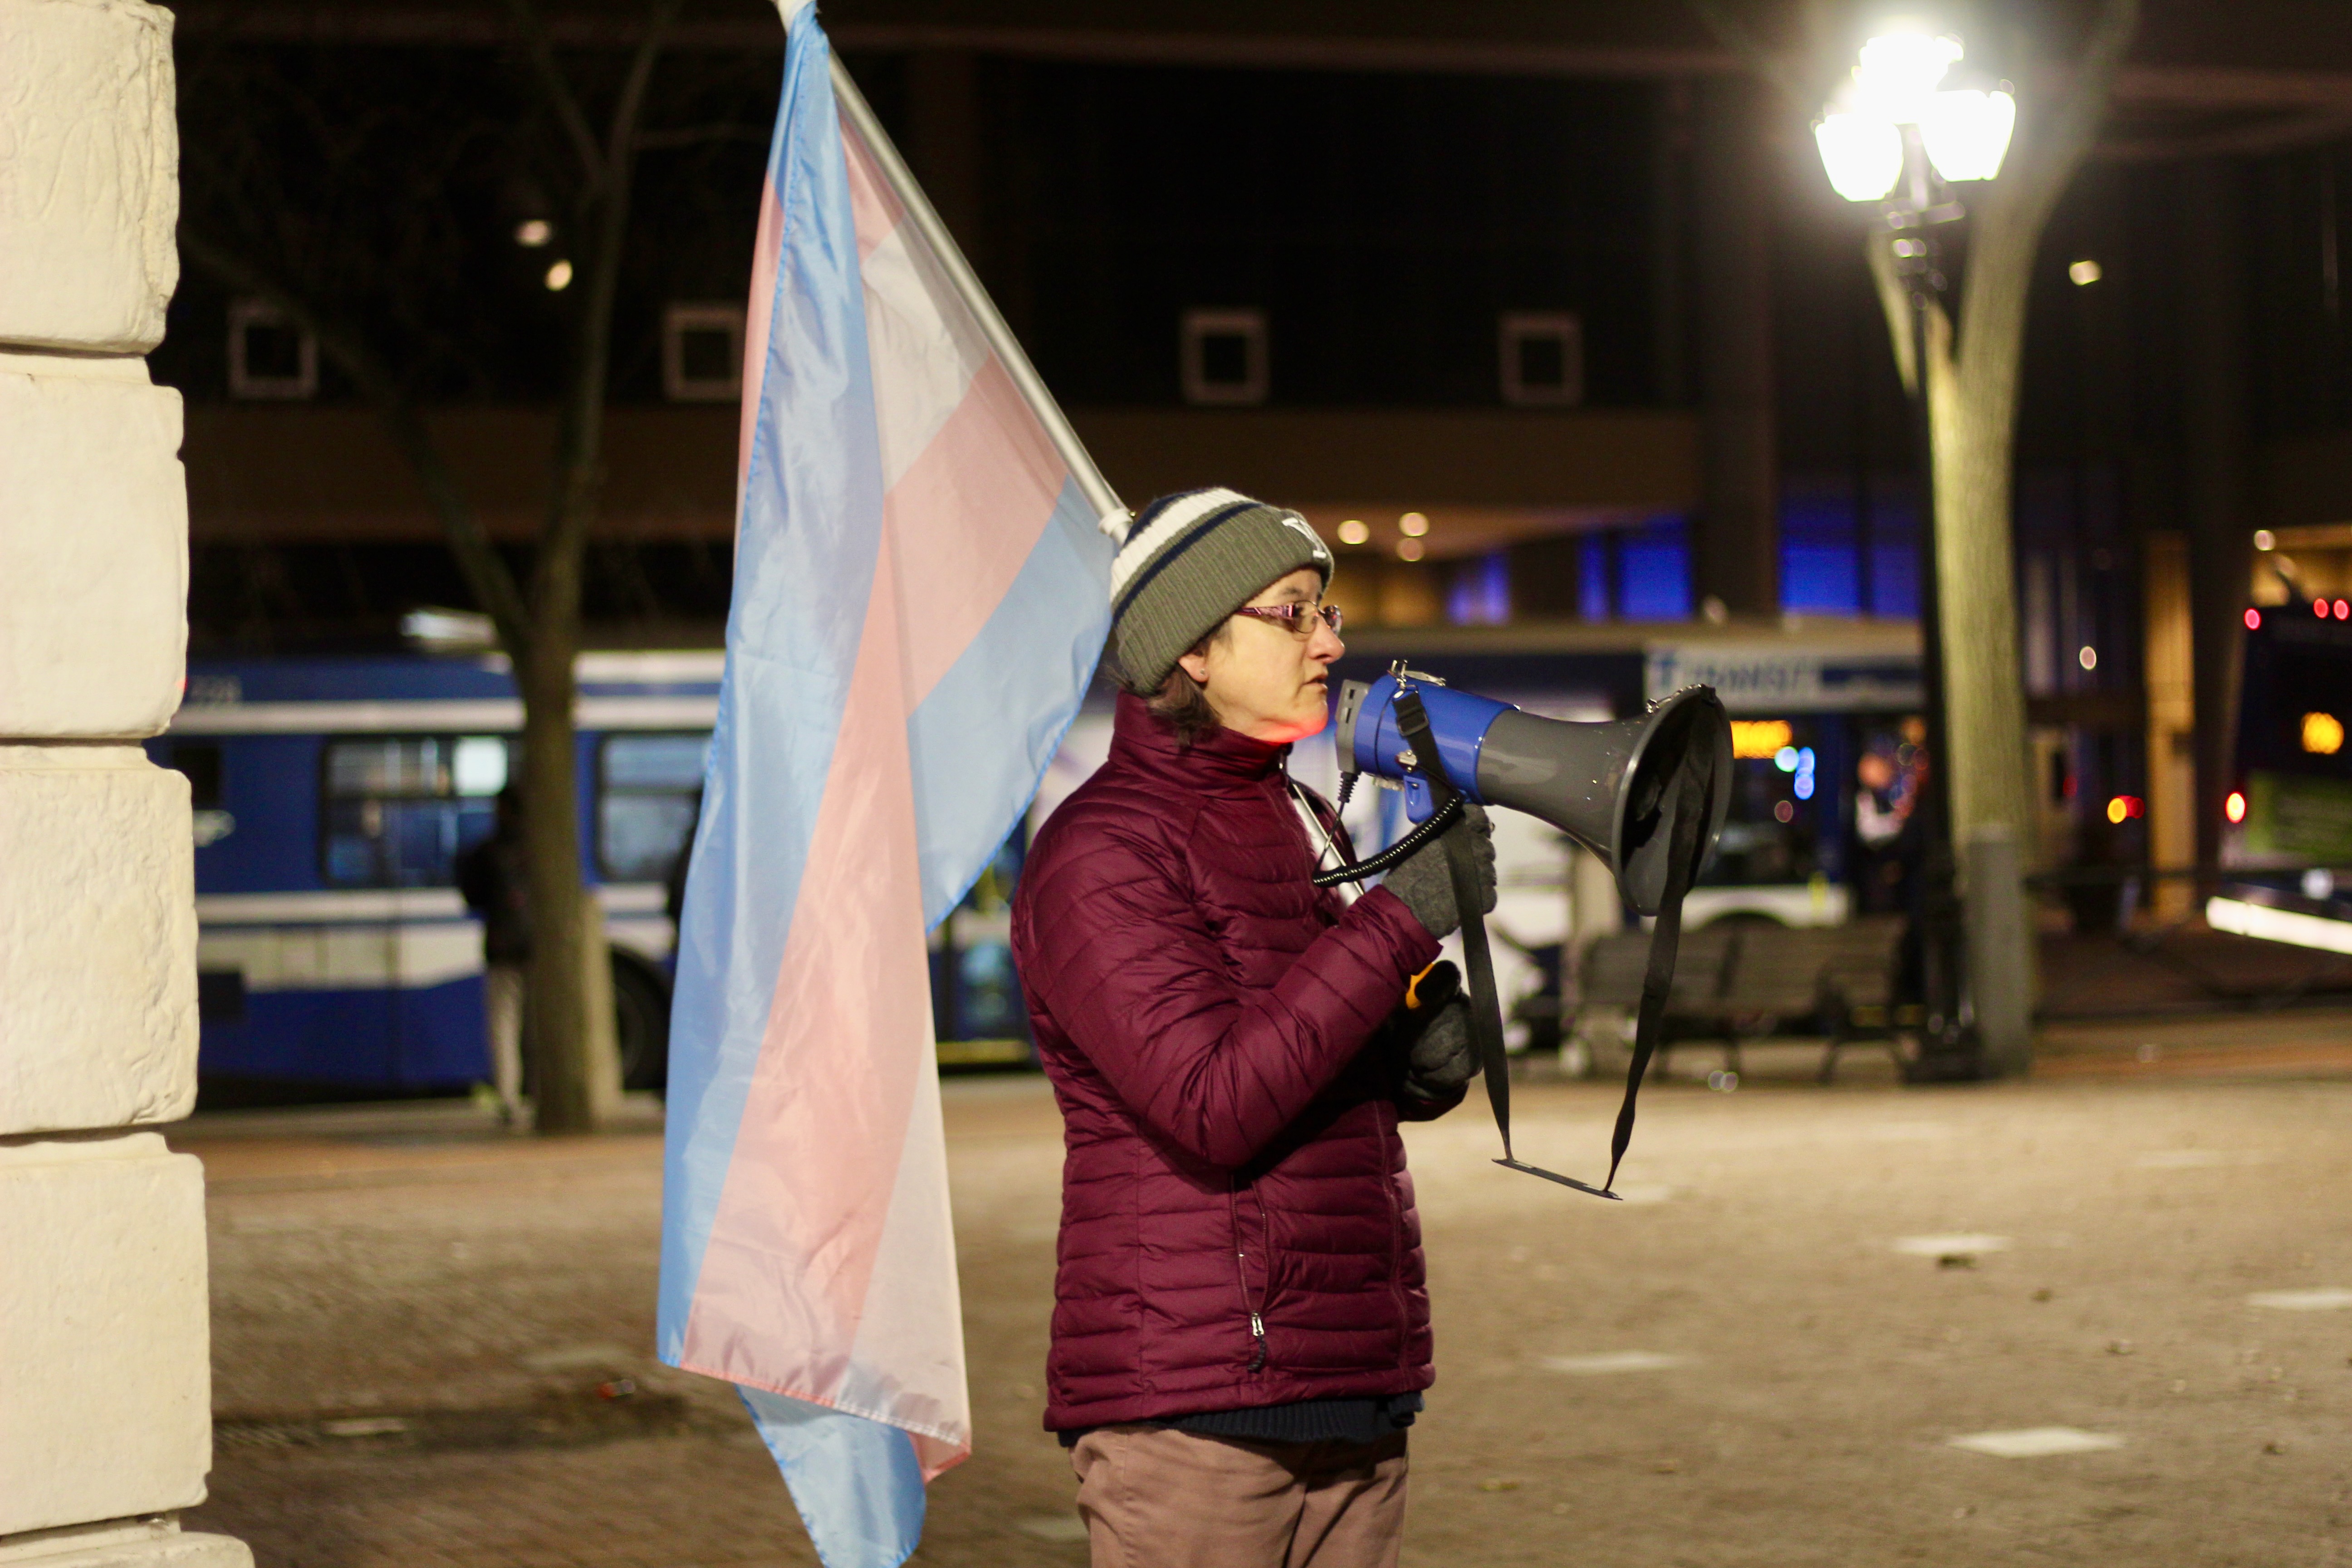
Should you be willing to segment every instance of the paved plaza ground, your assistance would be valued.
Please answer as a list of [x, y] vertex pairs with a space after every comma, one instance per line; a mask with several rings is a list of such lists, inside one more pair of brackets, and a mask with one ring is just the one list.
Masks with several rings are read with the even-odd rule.
[[[1807, 1047], [1754, 1053], [1737, 1092], [1697, 1088], [1698, 1052], [1647, 1100], [1618, 1205], [1497, 1170], [1483, 1100], [1408, 1135], [1428, 1239], [1440, 1378], [1414, 1441], [1408, 1564], [2102, 1564], [2352, 1568], [2352, 1016], [2308, 1014], [2077, 1027], [2050, 1037], [2045, 1068], [2032, 1082], [1940, 1089], [1898, 1089], [1884, 1059], [1856, 1053], [1834, 1089], [1812, 1087]], [[255, 1112], [198, 1120], [174, 1139], [209, 1170], [218, 1445], [212, 1499], [187, 1521], [250, 1541], [263, 1568], [659, 1568], [814, 1561], [772, 1466], [726, 1391], [649, 1362], [659, 1201], [659, 1139], [650, 1129], [587, 1142], [503, 1138], [464, 1109]], [[978, 1450], [935, 1486], [922, 1563], [1083, 1563], [1064, 1454], [1038, 1427], [1057, 1194], [1058, 1121], [1040, 1079], [952, 1079], [946, 1104]], [[1599, 1083], [1530, 1082], [1515, 1101], [1522, 1155], [1581, 1174], [1601, 1172], [1614, 1091]], [[2084, 1451], [2002, 1458], [1951, 1440], [2047, 1428], [2086, 1434]]]

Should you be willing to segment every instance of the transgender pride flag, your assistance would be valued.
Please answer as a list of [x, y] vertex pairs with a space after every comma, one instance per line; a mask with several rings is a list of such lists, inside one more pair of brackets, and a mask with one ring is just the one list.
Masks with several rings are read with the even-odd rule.
[[969, 1454], [970, 1423], [931, 1023], [925, 932], [953, 908], [1018, 821], [1087, 686], [1108, 627], [1108, 579], [1118, 509], [844, 73], [812, 13], [788, 1], [785, 78], [761, 212], [748, 321], [735, 585], [719, 707], [681, 926], [671, 1039], [658, 1349], [665, 1362], [738, 1384], [829, 1568], [891, 1568], [919, 1539], [925, 1482]]

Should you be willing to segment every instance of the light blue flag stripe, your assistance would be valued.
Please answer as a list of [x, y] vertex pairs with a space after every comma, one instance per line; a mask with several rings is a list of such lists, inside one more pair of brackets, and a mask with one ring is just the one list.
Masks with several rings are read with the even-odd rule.
[[805, 14], [791, 30], [769, 176], [782, 224], [769, 338], [738, 541], [727, 659], [681, 924], [673, 1011], [667, 1100], [664, 1233], [657, 1325], [658, 1352], [676, 1363], [762, 1038], [862, 632], [881, 539], [881, 464], [854, 221], [824, 35]]
[[1087, 692], [1109, 621], [1108, 583], [1111, 549], [1076, 480], [1066, 480], [1052, 517], [1008, 591], [971, 643], [909, 717], [908, 735], [916, 798], [925, 922], [936, 926], [961, 900], [1020, 820]]
[[891, 1426], [764, 1391], [738, 1385], [761, 1436], [782, 1470], [824, 1568], [898, 1568], [919, 1544], [926, 1510], [926, 1492], [913, 1443], [907, 1432]]

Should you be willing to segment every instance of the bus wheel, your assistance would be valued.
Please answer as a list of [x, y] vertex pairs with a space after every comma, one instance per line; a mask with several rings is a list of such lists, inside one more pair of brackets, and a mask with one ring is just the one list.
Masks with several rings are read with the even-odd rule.
[[666, 1086], [669, 997], [666, 987], [640, 963], [617, 956], [612, 961], [615, 1043], [625, 1089], [659, 1091]]

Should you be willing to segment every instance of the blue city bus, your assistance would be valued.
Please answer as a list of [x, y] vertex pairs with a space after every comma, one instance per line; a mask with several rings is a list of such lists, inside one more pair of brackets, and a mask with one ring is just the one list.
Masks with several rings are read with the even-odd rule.
[[[183, 708], [149, 754], [188, 776], [194, 802], [202, 1074], [210, 1080], [399, 1092], [457, 1090], [489, 1076], [483, 1011], [481, 933], [454, 887], [456, 858], [487, 834], [520, 753], [521, 706], [504, 658], [415, 655], [192, 660]], [[578, 758], [583, 873], [603, 907], [611, 947], [618, 1041], [630, 1087], [658, 1087], [666, 1063], [670, 931], [664, 882], [693, 824], [722, 660], [716, 651], [586, 654], [579, 658]]]
[[[483, 1004], [481, 932], [454, 886], [457, 858], [491, 830], [496, 799], [519, 761], [521, 705], [503, 656], [429, 654], [192, 660], [184, 706], [149, 755], [188, 776], [194, 795], [202, 1076], [219, 1091], [457, 1092], [489, 1077]], [[665, 1081], [673, 931], [667, 910], [667, 880], [693, 828], [723, 659], [718, 650], [588, 653], [578, 658], [577, 758], [583, 874], [604, 910], [611, 957], [617, 1040], [627, 1086], [655, 1090]], [[1024, 1061], [1030, 1049], [1003, 927], [1022, 847], [1016, 837], [931, 942], [941, 1060], [955, 1064]]]

